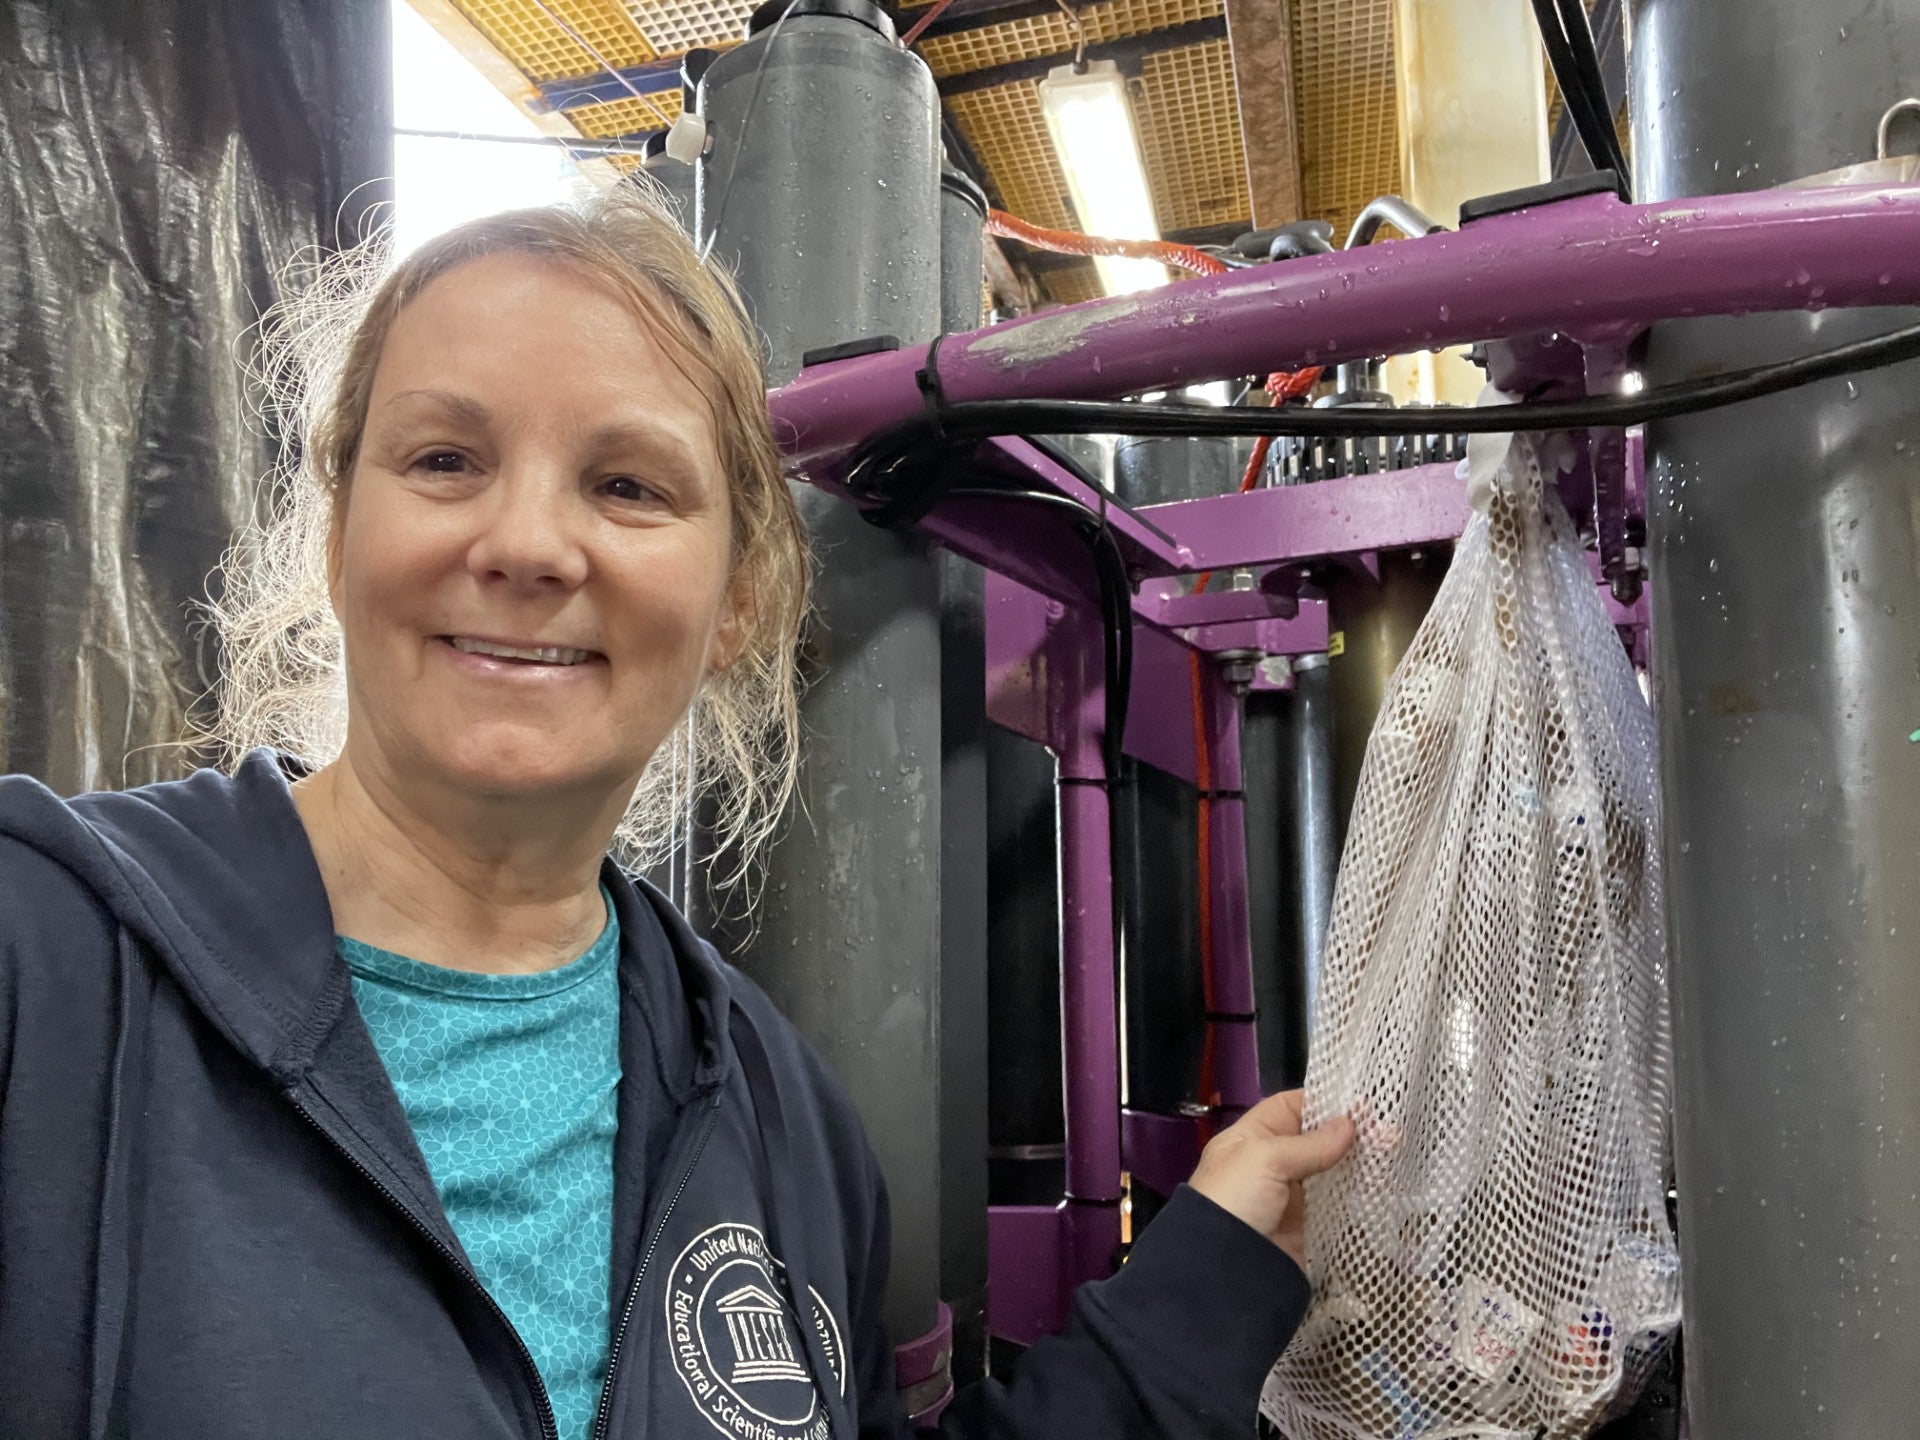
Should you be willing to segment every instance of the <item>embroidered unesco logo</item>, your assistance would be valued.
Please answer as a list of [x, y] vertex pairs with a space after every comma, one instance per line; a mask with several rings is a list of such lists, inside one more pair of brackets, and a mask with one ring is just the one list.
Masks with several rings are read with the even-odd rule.
[[[722, 1433], [738, 1440], [826, 1440], [829, 1424], [807, 1366], [807, 1349], [786, 1294], [785, 1265], [769, 1251], [761, 1230], [731, 1221], [707, 1229], [685, 1246], [673, 1268], [664, 1306], [674, 1367], [703, 1415]], [[810, 1322], [840, 1392], [844, 1395], [847, 1369], [839, 1326], [819, 1293], [809, 1287]]]

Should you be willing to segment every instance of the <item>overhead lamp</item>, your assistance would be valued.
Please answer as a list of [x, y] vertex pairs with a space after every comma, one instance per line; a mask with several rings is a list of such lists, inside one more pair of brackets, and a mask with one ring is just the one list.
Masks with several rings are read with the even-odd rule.
[[[1114, 61], [1100, 60], [1054, 68], [1039, 85], [1042, 110], [1084, 232], [1108, 238], [1152, 240], [1160, 237], [1125, 80]], [[1107, 295], [1127, 293], [1160, 286], [1169, 280], [1167, 269], [1157, 261], [1095, 257], [1094, 262]]]

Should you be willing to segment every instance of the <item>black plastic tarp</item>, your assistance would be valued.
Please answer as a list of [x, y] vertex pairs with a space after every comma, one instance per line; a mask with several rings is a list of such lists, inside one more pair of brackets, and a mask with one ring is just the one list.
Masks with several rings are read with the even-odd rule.
[[388, 0], [7, 0], [0, 4], [0, 771], [27, 771], [64, 792], [137, 783], [179, 770], [186, 709], [212, 680], [218, 656], [195, 614], [214, 566], [272, 464], [274, 441], [254, 424], [243, 369], [261, 311], [276, 298], [276, 275], [304, 249], [352, 240], [391, 169]]

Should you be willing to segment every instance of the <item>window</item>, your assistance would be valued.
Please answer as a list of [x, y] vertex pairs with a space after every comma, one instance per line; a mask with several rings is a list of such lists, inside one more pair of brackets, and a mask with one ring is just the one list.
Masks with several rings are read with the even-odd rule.
[[502, 210], [554, 203], [569, 197], [580, 180], [578, 169], [564, 147], [549, 143], [543, 132], [404, 0], [392, 0], [395, 246], [402, 253], [464, 221]]

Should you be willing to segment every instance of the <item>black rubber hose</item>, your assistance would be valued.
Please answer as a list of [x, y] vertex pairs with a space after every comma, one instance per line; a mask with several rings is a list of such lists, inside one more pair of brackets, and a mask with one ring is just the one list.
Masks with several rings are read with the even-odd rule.
[[1595, 169], [1620, 169], [1617, 141], [1596, 73], [1592, 78], [1581, 64], [1576, 45], [1568, 29], [1564, 9], [1554, 0], [1536, 0], [1535, 10], [1551, 66], [1578, 135]]
[[1604, 101], [1589, 92], [1586, 77], [1578, 65], [1559, 10], [1554, 0], [1533, 0], [1533, 8], [1550, 64], [1568, 110], [1591, 162], [1596, 169], [1618, 168], [1615, 156], [1617, 142], [1610, 117], [1606, 115]]
[[855, 457], [848, 475], [849, 487], [867, 499], [884, 499], [882, 472], [909, 453], [932, 442], [972, 442], [1000, 434], [1254, 435], [1331, 436], [1460, 434], [1628, 427], [1757, 399], [1809, 384], [1920, 357], [1920, 324], [1798, 358], [1627, 394], [1493, 406], [1278, 408], [1148, 405], [1119, 402], [1008, 400], [950, 403], [879, 432]]
[[1595, 35], [1583, 0], [1559, 0], [1561, 17], [1574, 64], [1603, 120], [1605, 139], [1613, 168], [1625, 187], [1631, 184], [1626, 157], [1613, 120], [1614, 108], [1607, 93]]

